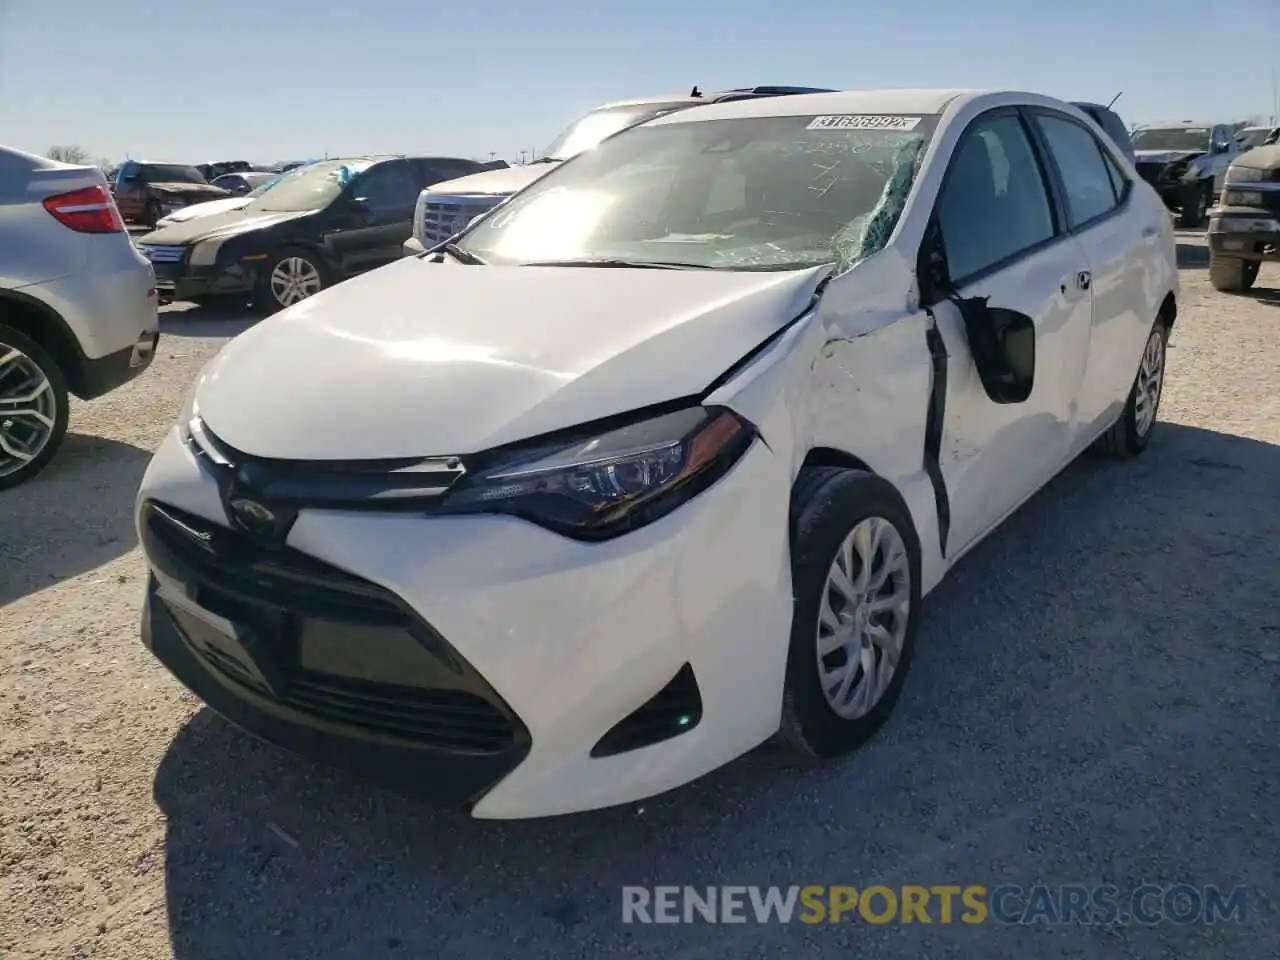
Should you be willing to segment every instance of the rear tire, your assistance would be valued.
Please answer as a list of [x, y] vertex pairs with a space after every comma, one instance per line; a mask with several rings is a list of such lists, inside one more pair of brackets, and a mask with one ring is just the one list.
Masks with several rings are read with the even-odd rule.
[[791, 517], [793, 616], [779, 736], [796, 754], [812, 762], [844, 756], [870, 739], [887, 720], [898, 699], [911, 662], [919, 620], [921, 562], [919, 541], [908, 509], [895, 488], [880, 477], [858, 470], [824, 467], [803, 469], [793, 491]]
[[1260, 269], [1260, 261], [1215, 255], [1211, 255], [1209, 267], [1209, 278], [1212, 286], [1217, 290], [1223, 292], [1243, 292], [1249, 290], [1254, 285]]
[[[67, 429], [69, 409], [68, 392], [63, 372], [51, 355], [39, 344], [15, 329], [0, 324], [0, 489], [10, 488], [33, 478], [49, 464], [63, 441]], [[15, 413], [19, 409], [27, 412], [20, 416]]]
[[1152, 328], [1121, 417], [1095, 442], [1092, 449], [1098, 455], [1112, 459], [1126, 459], [1136, 457], [1145, 451], [1155, 430], [1159, 404], [1162, 394], [1169, 329], [1163, 317], [1159, 317]]
[[1180, 225], [1185, 228], [1197, 228], [1204, 225], [1207, 216], [1207, 212], [1212, 203], [1213, 187], [1212, 180], [1208, 180], [1192, 191], [1180, 214]]

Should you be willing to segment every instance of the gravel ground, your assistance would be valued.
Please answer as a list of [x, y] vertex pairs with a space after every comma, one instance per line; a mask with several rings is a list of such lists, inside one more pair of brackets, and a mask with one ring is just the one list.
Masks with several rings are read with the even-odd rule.
[[[199, 707], [139, 646], [136, 626], [144, 573], [129, 515], [135, 487], [200, 364], [244, 324], [169, 307], [159, 358], [147, 375], [114, 395], [74, 409], [65, 452], [39, 483], [0, 496], [0, 955], [7, 957], [197, 958], [552, 957], [652, 956], [678, 960], [817, 955], [1017, 958], [1279, 958], [1277, 797], [1280, 793], [1280, 499], [1280, 267], [1266, 266], [1253, 297], [1223, 297], [1207, 286], [1203, 241], [1181, 237], [1184, 287], [1157, 439], [1141, 462], [1073, 465], [964, 562], [928, 601], [915, 668], [895, 719], [875, 743], [837, 767], [798, 773], [768, 747], [691, 786], [637, 806], [536, 823], [480, 823], [397, 798], [251, 740]], [[909, 884], [1246, 884], [1250, 890], [1244, 923], [1212, 926], [1035, 927], [940, 925], [623, 925], [622, 884], [870, 884]]]

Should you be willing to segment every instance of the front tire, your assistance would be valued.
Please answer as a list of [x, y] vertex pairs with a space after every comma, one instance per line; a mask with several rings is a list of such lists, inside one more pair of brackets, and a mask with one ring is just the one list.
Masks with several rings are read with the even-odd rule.
[[273, 313], [313, 296], [330, 285], [330, 277], [327, 267], [319, 256], [310, 250], [294, 247], [286, 247], [279, 251], [267, 261], [258, 283], [256, 302], [264, 309]]
[[1163, 383], [1169, 330], [1162, 316], [1154, 324], [1149, 335], [1135, 379], [1121, 416], [1094, 444], [1094, 451], [1108, 458], [1121, 459], [1136, 457], [1145, 451], [1154, 432]]
[[0, 489], [7, 489], [31, 479], [48, 465], [61, 445], [67, 429], [69, 408], [67, 389], [62, 369], [42, 346], [15, 329], [0, 324]]
[[859, 470], [823, 467], [803, 469], [792, 494], [791, 547], [794, 606], [780, 730], [781, 739], [806, 759], [831, 759], [847, 754], [869, 740], [888, 719], [902, 689], [914, 649], [920, 601], [921, 566], [919, 541], [907, 507], [893, 486], [878, 476]]
[[1209, 267], [1209, 277], [1212, 287], [1221, 292], [1243, 292], [1251, 289], [1257, 278], [1260, 267], [1260, 261], [1215, 255], [1211, 255]]

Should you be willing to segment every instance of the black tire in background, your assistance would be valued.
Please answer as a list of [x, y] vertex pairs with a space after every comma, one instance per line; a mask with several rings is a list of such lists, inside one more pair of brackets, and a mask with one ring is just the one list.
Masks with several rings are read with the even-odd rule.
[[1244, 292], [1254, 285], [1260, 269], [1260, 261], [1226, 256], [1211, 253], [1209, 267], [1209, 277], [1211, 285], [1217, 290], [1223, 292]]
[[319, 292], [331, 286], [334, 281], [332, 273], [322, 257], [313, 251], [302, 247], [287, 246], [280, 249], [267, 260], [259, 277], [254, 297], [255, 306], [262, 311], [274, 313], [292, 304], [282, 304], [272, 290], [272, 276], [278, 266], [283, 262], [290, 259], [302, 260], [315, 270], [320, 280]]
[[1204, 225], [1209, 207], [1212, 205], [1213, 187], [1212, 178], [1201, 183], [1198, 189], [1190, 191], [1187, 203], [1183, 206], [1180, 216], [1180, 226], [1187, 228], [1197, 228]]
[[[921, 560], [919, 541], [908, 508], [895, 488], [882, 478], [861, 470], [827, 467], [803, 469], [793, 490], [791, 514], [791, 557], [793, 592], [793, 616], [779, 735], [799, 756], [809, 760], [831, 759], [849, 753], [871, 738], [887, 720], [898, 698], [910, 666], [919, 621]], [[909, 566], [909, 609], [906, 631], [895, 672], [881, 697], [866, 715], [850, 720], [841, 716], [830, 706], [820, 681], [817, 640], [820, 609], [831, 565], [846, 536], [862, 521], [877, 517], [892, 523], [906, 548]]]
[[[61, 445], [67, 429], [69, 409], [68, 392], [63, 371], [50, 354], [38, 343], [19, 331], [0, 323], [0, 360], [13, 350], [17, 350], [38, 367], [41, 373], [48, 382], [53, 393], [55, 408], [51, 431], [43, 446], [34, 458], [12, 472], [0, 474], [0, 489], [7, 489], [32, 479], [50, 463]], [[5, 380], [5, 368], [0, 364], [0, 398], [4, 398]], [[4, 407], [0, 404], [0, 431], [5, 430]]]

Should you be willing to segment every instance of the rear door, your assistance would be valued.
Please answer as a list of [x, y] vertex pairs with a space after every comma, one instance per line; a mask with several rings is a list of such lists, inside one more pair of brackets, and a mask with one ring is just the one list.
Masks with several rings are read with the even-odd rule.
[[418, 192], [404, 159], [381, 161], [369, 167], [354, 180], [329, 210], [336, 228], [326, 239], [336, 253], [343, 272], [351, 276], [397, 260], [402, 256], [402, 244], [410, 236], [413, 212]]
[[1062, 211], [1057, 208], [1050, 173], [1026, 117], [1013, 108], [991, 110], [972, 121], [952, 157], [934, 211], [935, 224], [925, 256], [942, 265], [949, 283], [962, 298], [986, 297], [990, 306], [1012, 309], [1031, 316], [1036, 328], [1036, 365], [1033, 391], [1023, 403], [996, 403], [986, 394], [973, 359], [962, 314], [951, 300], [930, 305], [948, 358], [939, 465], [950, 503], [951, 520], [947, 554], [961, 553], [1035, 491], [1066, 463], [1074, 431], [1074, 406], [1087, 355], [1092, 295], [1090, 285], [1079, 280], [1089, 269], [1082, 245], [1068, 231]]
[[1059, 175], [1068, 229], [1082, 244], [1088, 263], [1093, 306], [1087, 359], [1076, 407], [1077, 436], [1073, 447], [1078, 450], [1118, 417], [1131, 385], [1140, 355], [1157, 308], [1146, 291], [1158, 288], [1158, 278], [1151, 275], [1149, 250], [1156, 232], [1133, 199], [1134, 184], [1103, 143], [1089, 130], [1066, 113], [1038, 108], [1031, 112], [1045, 149]]

